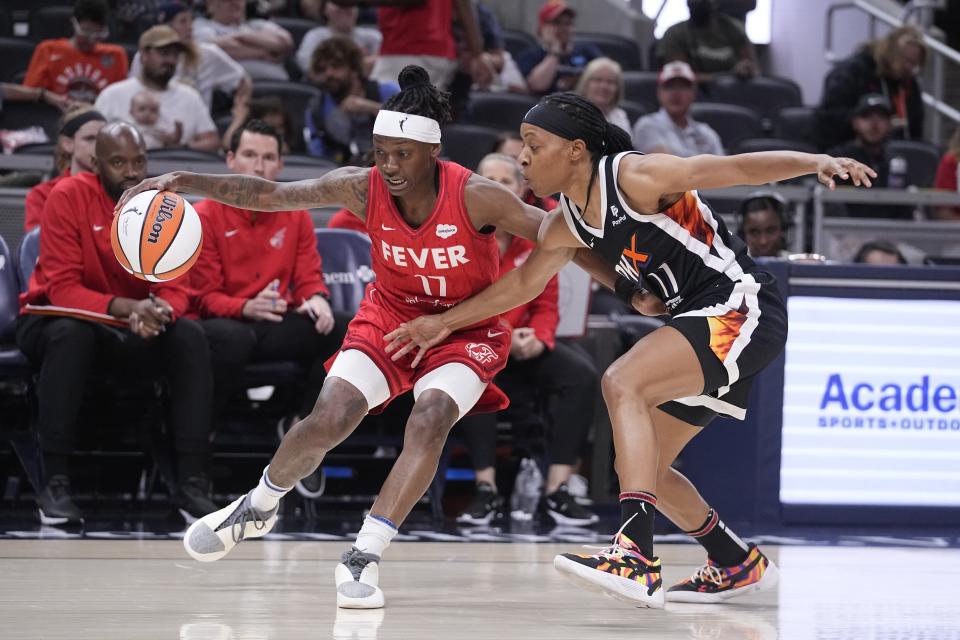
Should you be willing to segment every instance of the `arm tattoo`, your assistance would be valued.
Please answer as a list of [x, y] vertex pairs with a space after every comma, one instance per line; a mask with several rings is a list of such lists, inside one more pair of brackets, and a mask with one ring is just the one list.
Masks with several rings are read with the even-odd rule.
[[369, 170], [352, 167], [346, 167], [329, 172], [320, 178], [287, 183], [278, 183], [252, 176], [230, 175], [182, 174], [177, 188], [189, 193], [206, 196], [232, 206], [260, 211], [279, 211], [321, 207], [332, 205], [343, 205], [360, 214], [365, 211], [367, 199]]
[[216, 175], [184, 173], [179, 176], [177, 188], [185, 192], [212, 198], [226, 204], [242, 208], [253, 209], [258, 209], [258, 204], [263, 196], [272, 192], [277, 184], [257, 177], [238, 175]]

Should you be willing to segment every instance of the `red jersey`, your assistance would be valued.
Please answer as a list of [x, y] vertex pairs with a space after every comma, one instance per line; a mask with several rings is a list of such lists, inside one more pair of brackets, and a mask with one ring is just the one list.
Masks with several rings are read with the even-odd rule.
[[367, 234], [367, 230], [364, 221], [359, 218], [348, 209], [344, 208], [336, 212], [329, 220], [327, 224], [327, 228], [332, 228], [349, 230]]
[[138, 279], [126, 272], [116, 258], [111, 242], [111, 227], [116, 203], [105, 191], [96, 175], [84, 172], [63, 180], [52, 190], [44, 208], [38, 261], [29, 282], [28, 290], [20, 296], [21, 309], [26, 304], [55, 306], [107, 314], [110, 303], [116, 296], [142, 300], [152, 291], [171, 304], [177, 317], [187, 310], [190, 292], [186, 285], [187, 278], [179, 278], [170, 282], [155, 284]]
[[279, 280], [279, 292], [290, 308], [296, 308], [306, 299], [316, 294], [329, 294], [323, 278], [321, 263], [311, 218], [306, 210], [269, 213], [256, 213], [211, 200], [203, 200], [194, 206], [203, 223], [204, 241], [202, 252], [190, 273], [190, 281], [196, 291], [196, 309], [201, 317], [227, 317], [240, 318], [245, 301], [255, 297], [275, 279]]
[[110, 84], [126, 79], [128, 74], [128, 58], [124, 48], [115, 44], [97, 43], [91, 51], [85, 52], [76, 49], [68, 39], [53, 39], [39, 43], [33, 53], [23, 84], [27, 86], [44, 88], [54, 93], [67, 96], [76, 101], [93, 103], [101, 91]]
[[452, 29], [453, 9], [453, 0], [427, 0], [420, 5], [412, 7], [386, 7], [378, 9], [378, 24], [383, 37], [379, 55], [412, 55], [435, 56], [450, 59], [456, 59], [456, 48]]
[[419, 228], [411, 228], [398, 210], [381, 176], [375, 167], [370, 171], [366, 224], [366, 230], [372, 242], [372, 265], [377, 277], [373, 301], [392, 307], [398, 314], [411, 317], [439, 313], [480, 292], [496, 280], [499, 270], [499, 250], [494, 234], [481, 234], [474, 227], [465, 206], [464, 187], [472, 172], [454, 163], [440, 161], [439, 190], [433, 212]]
[[41, 225], [42, 213], [46, 202], [50, 194], [56, 185], [66, 178], [71, 176], [70, 169], [68, 166], [62, 174], [49, 180], [39, 183], [29, 190], [26, 196], [25, 205], [25, 211], [24, 230], [28, 232], [34, 228]]

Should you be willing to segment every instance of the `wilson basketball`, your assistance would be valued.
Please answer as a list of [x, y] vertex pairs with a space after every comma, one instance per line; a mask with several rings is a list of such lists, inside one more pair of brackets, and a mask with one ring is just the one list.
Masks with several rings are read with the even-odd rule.
[[174, 192], [151, 190], [139, 194], [130, 200], [119, 214], [114, 217], [111, 233], [112, 246], [116, 256], [123, 268], [138, 278], [153, 282], [160, 282], [172, 280], [185, 274], [195, 262], [202, 248], [202, 229], [200, 220], [193, 206]]

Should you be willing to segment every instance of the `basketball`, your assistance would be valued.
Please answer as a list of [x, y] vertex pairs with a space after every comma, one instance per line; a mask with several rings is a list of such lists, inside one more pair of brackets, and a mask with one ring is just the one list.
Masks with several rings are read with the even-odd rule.
[[185, 274], [195, 262], [202, 248], [202, 227], [198, 215], [192, 205], [174, 192], [151, 190], [137, 195], [126, 204], [121, 212], [114, 217], [111, 232], [112, 246], [117, 259], [126, 271], [138, 278], [152, 282], [170, 281]]

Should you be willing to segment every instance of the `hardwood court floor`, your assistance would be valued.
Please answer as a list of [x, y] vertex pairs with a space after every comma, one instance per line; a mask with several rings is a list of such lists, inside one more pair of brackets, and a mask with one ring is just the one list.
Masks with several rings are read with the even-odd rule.
[[[394, 543], [380, 569], [388, 606], [380, 611], [337, 611], [331, 575], [345, 542], [249, 542], [218, 563], [203, 564], [187, 559], [178, 541], [2, 540], [0, 544], [0, 637], [10, 639], [176, 639], [187, 640], [368, 639], [531, 639], [541, 640], [648, 639], [751, 640], [835, 638], [960, 639], [960, 608], [956, 585], [960, 567], [960, 550], [858, 547], [765, 547], [781, 568], [781, 588], [723, 605], [668, 604], [665, 611], [639, 610], [575, 588], [553, 571], [553, 554], [577, 548], [574, 544]], [[692, 572], [703, 558], [696, 545], [659, 545], [668, 584]]]

